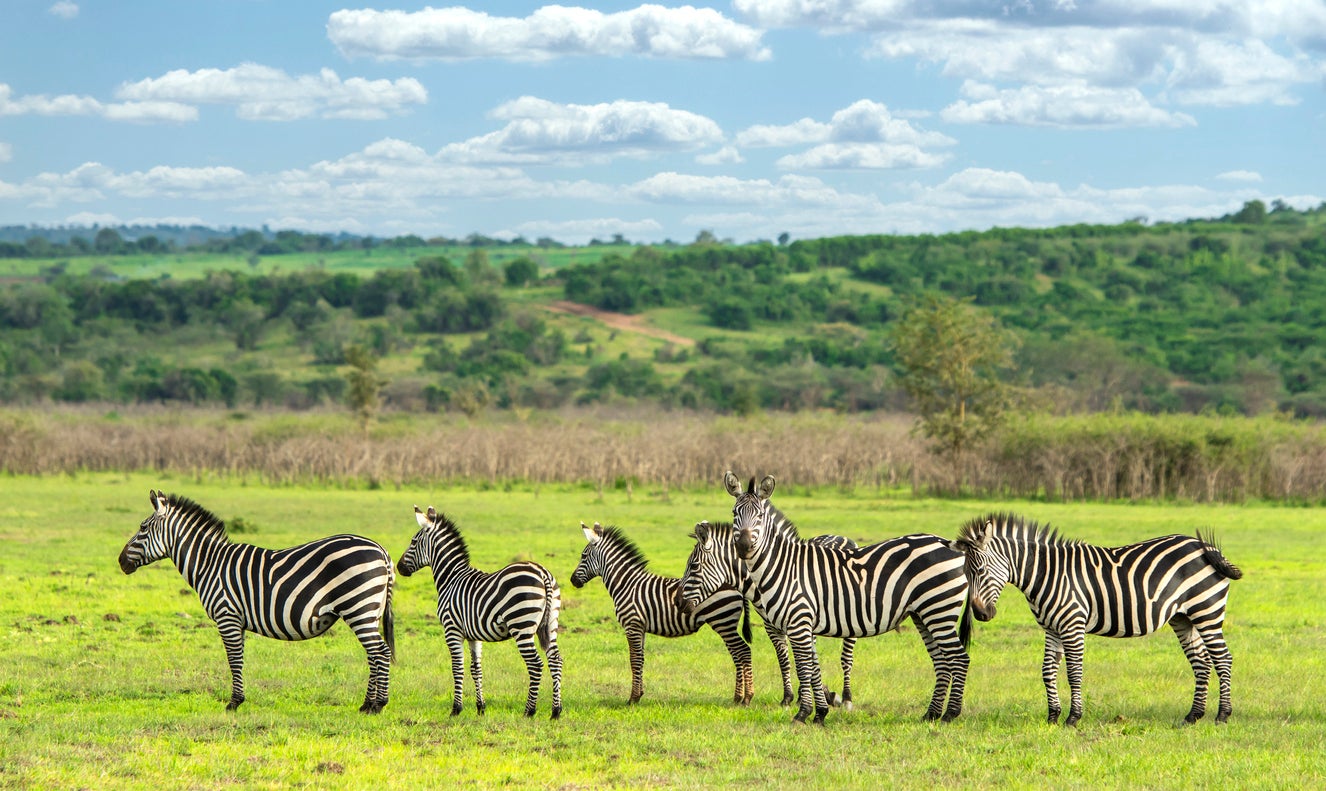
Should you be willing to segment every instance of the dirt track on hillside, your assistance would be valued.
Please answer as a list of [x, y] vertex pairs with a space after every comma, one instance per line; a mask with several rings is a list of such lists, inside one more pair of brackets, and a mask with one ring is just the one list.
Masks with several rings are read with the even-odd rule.
[[680, 345], [690, 347], [695, 345], [695, 340], [646, 325], [642, 316], [624, 314], [601, 310], [594, 307], [568, 301], [560, 300], [544, 305], [548, 310], [592, 318], [614, 329], [635, 333], [668, 341]]

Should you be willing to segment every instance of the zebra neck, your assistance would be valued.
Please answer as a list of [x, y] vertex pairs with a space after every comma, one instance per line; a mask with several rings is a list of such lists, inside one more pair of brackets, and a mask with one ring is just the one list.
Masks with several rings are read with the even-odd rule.
[[615, 599], [618, 593], [637, 587], [645, 580], [656, 575], [649, 572], [644, 565], [623, 553], [618, 553], [605, 557], [602, 578], [610, 596]]
[[451, 558], [440, 563], [435, 562], [432, 566], [435, 586], [439, 594], [447, 587], [464, 580], [482, 575], [484, 572], [474, 568], [465, 560], [460, 558]]
[[215, 575], [214, 569], [229, 555], [228, 548], [239, 546], [229, 540], [224, 532], [213, 530], [181, 531], [175, 538], [169, 554], [177, 569], [194, 590], [200, 590], [199, 585]]

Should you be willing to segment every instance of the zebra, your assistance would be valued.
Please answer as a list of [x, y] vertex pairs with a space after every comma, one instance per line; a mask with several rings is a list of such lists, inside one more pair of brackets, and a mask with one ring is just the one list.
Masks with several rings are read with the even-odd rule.
[[513, 638], [527, 669], [529, 681], [524, 715], [534, 717], [543, 670], [536, 643], [545, 652], [552, 685], [552, 720], [562, 715], [561, 686], [562, 659], [557, 640], [559, 610], [561, 606], [560, 587], [551, 573], [541, 565], [527, 561], [514, 562], [491, 574], [472, 567], [467, 547], [455, 523], [430, 506], [425, 513], [415, 506], [415, 513], [419, 528], [398, 563], [398, 572], [407, 577], [426, 566], [432, 568], [437, 595], [437, 612], [444, 630], [451, 661], [453, 681], [452, 717], [461, 713], [464, 672], [463, 642], [468, 646], [478, 715], [484, 714], [486, 708], [482, 680], [482, 642], [498, 642]]
[[[685, 611], [699, 606], [698, 602], [725, 588], [733, 588], [755, 597], [751, 603], [760, 611], [758, 596], [753, 590], [744, 565], [736, 556], [732, 543], [733, 532], [731, 522], [703, 522], [697, 523], [689, 537], [695, 539], [702, 534], [712, 534], [715, 538], [709, 545], [718, 556], [710, 566], [713, 576], [701, 580], [702, 588], [692, 592], [692, 598], [685, 597], [681, 584], [677, 586], [677, 607]], [[787, 637], [784, 632], [765, 620], [764, 627], [774, 647], [782, 679], [783, 693], [781, 705], [788, 706], [795, 698], [790, 679], [790, 666]], [[843, 692], [840, 696], [825, 688], [826, 698], [831, 705], [839, 705], [848, 710], [852, 709], [851, 676], [853, 667], [855, 638], [842, 639], [840, 662], [843, 675]], [[846, 537], [833, 535], [823, 535], [810, 538], [810, 542], [823, 546], [850, 549], [856, 548], [856, 543]], [[687, 559], [685, 579], [695, 573], [699, 559], [700, 548], [698, 544]]]
[[[960, 715], [969, 660], [966, 649], [970, 636], [970, 619], [964, 606], [968, 588], [963, 573], [963, 556], [950, 548], [946, 539], [927, 534], [913, 534], [850, 550], [819, 546], [799, 538], [793, 524], [770, 503], [776, 480], [767, 474], [757, 487], [753, 477], [744, 493], [739, 480], [730, 470], [724, 476], [724, 486], [735, 499], [733, 513], [734, 547], [739, 558], [745, 562], [754, 589], [769, 620], [787, 633], [797, 663], [800, 707], [794, 721], [804, 722], [814, 708], [814, 722], [822, 725], [828, 712], [813, 636], [863, 637], [889, 632], [910, 616], [922, 638], [935, 670], [936, 684], [924, 719], [951, 721]], [[715, 557], [711, 535], [702, 553], [701, 569]]]
[[753, 674], [748, 620], [744, 640], [740, 625], [748, 603], [739, 591], [731, 587], [719, 590], [688, 612], [679, 610], [676, 598], [679, 580], [656, 574], [647, 569], [647, 560], [637, 546], [617, 526], [604, 527], [597, 521], [591, 529], [581, 521], [581, 528], [588, 542], [570, 579], [572, 585], [579, 589], [596, 577], [601, 577], [613, 603], [615, 614], [627, 637], [632, 680], [628, 704], [637, 703], [643, 695], [644, 643], [646, 633], [669, 638], [693, 635], [706, 623], [722, 638], [734, 664], [736, 681], [733, 702], [744, 705], [751, 701]]
[[1228, 561], [1210, 536], [1164, 536], [1121, 547], [1100, 547], [1061, 537], [1058, 532], [1010, 514], [993, 514], [967, 522], [950, 546], [964, 554], [971, 609], [979, 621], [993, 620], [1002, 587], [1009, 583], [1022, 591], [1038, 624], [1046, 631], [1042, 675], [1047, 695], [1049, 724], [1055, 724], [1062, 713], [1056, 679], [1061, 658], [1065, 661], [1071, 696], [1066, 726], [1075, 726], [1083, 715], [1081, 684], [1085, 634], [1124, 638], [1149, 634], [1168, 624], [1174, 630], [1196, 679], [1193, 704], [1183, 723], [1193, 724], [1205, 715], [1210, 670], [1214, 667], [1219, 680], [1220, 694], [1216, 723], [1226, 723], [1231, 713], [1230, 690], [1232, 659], [1222, 632], [1230, 581], [1242, 578], [1242, 572]]
[[198, 595], [207, 614], [218, 626], [232, 677], [232, 693], [226, 709], [234, 712], [245, 700], [243, 669], [244, 632], [248, 631], [281, 640], [305, 640], [325, 633], [338, 619], [344, 620], [366, 650], [370, 677], [361, 713], [379, 713], [388, 703], [389, 670], [396, 657], [392, 604], [394, 574], [389, 554], [377, 543], [356, 535], [335, 535], [286, 549], [270, 550], [229, 540], [223, 521], [187, 497], [165, 494], [152, 489], [148, 495], [153, 510], [119, 554], [119, 565], [126, 575], [167, 556]]

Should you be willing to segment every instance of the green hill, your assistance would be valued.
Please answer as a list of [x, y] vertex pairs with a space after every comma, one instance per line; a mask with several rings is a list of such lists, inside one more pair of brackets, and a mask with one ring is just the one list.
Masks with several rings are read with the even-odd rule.
[[724, 411], [832, 408], [848, 412], [904, 406], [887, 338], [892, 324], [924, 294], [938, 292], [969, 299], [1022, 338], [1014, 382], [1063, 411], [1092, 411], [1117, 406], [1155, 412], [1212, 410], [1253, 414], [1275, 409], [1316, 416], [1326, 410], [1326, 207], [1304, 212], [1254, 201], [1230, 217], [1170, 224], [1008, 229], [940, 235], [835, 237], [776, 244], [609, 245], [431, 244], [415, 237], [318, 249], [321, 237], [211, 241], [208, 247], [144, 251], [142, 242], [61, 247], [8, 244], [0, 253], [0, 401], [186, 402], [305, 407], [344, 399], [346, 347], [356, 343], [377, 355], [386, 406], [410, 410], [544, 407], [625, 399]]

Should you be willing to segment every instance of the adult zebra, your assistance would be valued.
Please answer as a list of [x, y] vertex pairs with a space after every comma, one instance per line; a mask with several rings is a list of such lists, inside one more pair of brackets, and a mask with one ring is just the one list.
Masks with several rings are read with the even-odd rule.
[[545, 652], [552, 685], [552, 719], [558, 719], [562, 711], [561, 692], [562, 659], [557, 642], [558, 618], [561, 605], [560, 588], [550, 571], [535, 562], [514, 562], [491, 574], [472, 567], [467, 547], [455, 523], [430, 506], [425, 513], [414, 507], [419, 528], [398, 563], [398, 572], [407, 577], [425, 567], [432, 567], [437, 596], [437, 609], [450, 655], [453, 678], [452, 717], [461, 713], [464, 661], [462, 641], [469, 646], [477, 714], [484, 714], [486, 706], [482, 682], [482, 642], [498, 642], [513, 638], [526, 665], [529, 680], [525, 714], [529, 718], [535, 714], [543, 670], [536, 643]]
[[[714, 555], [707, 568], [709, 576], [701, 580], [701, 588], [691, 590], [692, 598], [686, 598], [682, 585], [677, 585], [677, 608], [689, 613], [718, 591], [731, 588], [741, 592], [762, 616], [765, 629], [775, 649], [783, 686], [782, 706], [788, 706], [795, 698], [791, 683], [787, 635], [783, 631], [769, 622], [762, 609], [758, 593], [754, 590], [744, 564], [737, 556], [733, 544], [734, 531], [730, 522], [698, 522], [689, 538], [700, 539], [688, 559], [683, 580], [696, 578], [702, 545], [708, 546]], [[825, 688], [826, 700], [832, 705], [841, 705], [846, 709], [852, 709], [851, 679], [854, 657], [855, 638], [843, 638], [840, 660], [843, 677], [843, 693], [839, 696]], [[846, 537], [834, 535], [820, 535], [807, 540], [821, 546], [843, 549], [856, 549], [856, 543]]]
[[302, 640], [324, 634], [339, 618], [347, 623], [367, 652], [370, 673], [366, 695], [360, 712], [379, 713], [388, 702], [389, 668], [395, 657], [392, 599], [394, 577], [390, 557], [382, 547], [369, 539], [352, 535], [336, 535], [286, 549], [272, 550], [230, 541], [222, 521], [190, 499], [149, 490], [152, 512], [119, 554], [119, 564], [126, 574], [168, 556], [189, 585], [197, 591], [207, 615], [218, 625], [232, 676], [232, 694], [226, 708], [234, 711], [244, 702], [243, 655], [245, 630], [281, 640]]
[[[916, 533], [852, 550], [821, 547], [799, 538], [794, 525], [769, 502], [776, 480], [766, 475], [757, 488], [753, 477], [744, 493], [738, 478], [730, 471], [723, 476], [726, 490], [735, 498], [733, 525], [737, 555], [743, 560], [769, 620], [788, 634], [798, 671], [800, 707], [795, 719], [804, 722], [814, 708], [814, 722], [822, 724], [828, 711], [813, 636], [863, 637], [886, 633], [910, 616], [921, 636], [934, 667], [936, 684], [924, 719], [949, 721], [960, 715], [969, 658], [966, 651], [971, 626], [964, 607], [966, 592], [962, 555], [950, 549], [942, 537]], [[704, 547], [699, 577], [714, 555], [711, 547]], [[688, 598], [695, 581], [683, 582]]]
[[1066, 727], [1075, 725], [1084, 713], [1081, 688], [1085, 634], [1124, 637], [1147, 635], [1168, 623], [1175, 632], [1196, 679], [1193, 704], [1183, 723], [1193, 724], [1205, 714], [1210, 669], [1214, 666], [1221, 689], [1216, 723], [1225, 723], [1231, 714], [1230, 685], [1232, 658], [1222, 633], [1230, 580], [1240, 579], [1243, 573], [1228, 561], [1209, 537], [1170, 535], [1120, 547], [1105, 548], [1061, 538], [1057, 532], [1011, 514], [993, 514], [964, 524], [952, 547], [965, 555], [965, 572], [970, 583], [970, 607], [978, 621], [992, 620], [1003, 585], [1012, 584], [1023, 592], [1035, 618], [1046, 632], [1042, 674], [1048, 700], [1048, 723], [1056, 723], [1062, 711], [1056, 683], [1060, 658], [1065, 660], [1071, 695]]

